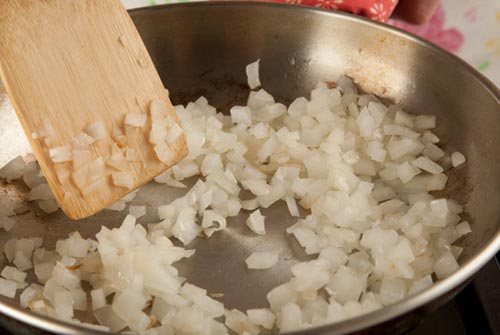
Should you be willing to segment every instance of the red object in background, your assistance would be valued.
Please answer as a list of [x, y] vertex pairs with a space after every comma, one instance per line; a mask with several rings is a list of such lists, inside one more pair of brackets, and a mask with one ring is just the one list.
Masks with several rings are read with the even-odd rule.
[[399, 0], [262, 0], [260, 1], [289, 3], [294, 4], [312, 6], [348, 12], [367, 17], [378, 21], [385, 22], [389, 18], [397, 4]]
[[441, 4], [431, 19], [425, 25], [417, 26], [412, 25], [399, 21], [391, 20], [390, 24], [420, 36], [438, 45], [447, 50], [455, 53], [459, 52], [464, 42], [464, 36], [459, 30], [453, 27], [445, 27], [445, 12]]

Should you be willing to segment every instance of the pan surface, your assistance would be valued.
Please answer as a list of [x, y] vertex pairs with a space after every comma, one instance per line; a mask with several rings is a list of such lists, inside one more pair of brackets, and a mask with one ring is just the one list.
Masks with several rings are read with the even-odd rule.
[[[321, 80], [335, 80], [339, 74], [347, 74], [365, 91], [374, 93], [387, 100], [398, 102], [409, 112], [438, 115], [437, 133], [446, 152], [462, 151], [469, 161], [463, 168], [451, 171], [445, 194], [465, 204], [466, 219], [471, 222], [473, 231], [460, 243], [464, 248], [459, 271], [420, 294], [373, 313], [335, 324], [305, 331], [300, 334], [391, 333], [404, 330], [418, 320], [419, 315], [443, 303], [458, 291], [471, 276], [494, 255], [500, 245], [500, 135], [500, 93], [496, 87], [461, 60], [426, 42], [390, 27], [349, 15], [309, 8], [259, 3], [232, 2], [181, 4], [134, 10], [131, 15], [141, 34], [174, 103], [185, 103], [203, 95], [217, 108], [227, 112], [228, 105], [245, 103], [249, 91], [246, 84], [245, 65], [261, 58], [261, 79], [264, 88], [284, 103], [306, 94]], [[225, 293], [221, 299], [228, 308], [246, 309], [267, 305], [265, 296], [270, 289], [288, 280], [290, 265], [305, 258], [300, 246], [285, 231], [295, 220], [289, 216], [285, 206], [281, 204], [263, 211], [267, 218], [269, 232], [263, 237], [250, 236], [244, 229], [245, 214], [229, 220], [227, 229], [209, 239], [198, 239], [189, 246], [198, 250], [192, 258], [179, 265], [179, 271], [193, 283], [203, 287], [210, 292]], [[104, 225], [114, 227], [120, 224], [126, 214], [106, 210], [91, 218], [73, 223], [60, 212], [42, 216], [37, 208], [31, 208], [17, 218], [18, 223], [9, 233], [0, 233], [0, 249], [12, 237], [43, 237], [45, 248], [53, 248], [55, 241], [76, 230], [86, 237], [92, 237]], [[39, 316], [19, 308], [16, 301], [0, 297], [0, 323], [18, 333], [42, 333], [37, 329], [60, 334], [87, 334], [90, 330]], [[0, 85], [0, 166], [19, 154], [29, 153], [28, 144]], [[139, 192], [133, 203], [154, 206], [168, 203], [186, 191], [175, 189], [166, 189], [164, 185], [149, 184]], [[253, 250], [269, 248], [278, 249], [284, 258], [271, 270], [247, 272], [243, 261]], [[26, 191], [21, 185], [1, 185], [2, 202], [20, 202]], [[158, 222], [155, 210], [150, 208], [141, 223]], [[86, 321], [93, 320], [90, 315], [79, 316]], [[0, 266], [6, 265], [2, 257]]]

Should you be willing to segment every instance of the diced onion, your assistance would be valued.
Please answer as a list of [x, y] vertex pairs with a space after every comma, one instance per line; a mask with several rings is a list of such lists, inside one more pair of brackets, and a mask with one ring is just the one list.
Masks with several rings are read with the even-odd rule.
[[265, 217], [261, 214], [260, 210], [256, 210], [249, 216], [246, 222], [247, 226], [255, 233], [259, 235], [264, 235], [265, 233], [265, 228], [264, 221]]
[[59, 208], [59, 206], [56, 200], [52, 199], [48, 199], [50, 200], [43, 200], [38, 202], [39, 207], [46, 213], [48, 214], [56, 212]]
[[146, 122], [147, 116], [143, 114], [131, 112], [128, 112], [125, 117], [124, 124], [129, 125], [133, 127], [139, 127], [139, 128], [144, 126]]
[[134, 185], [134, 178], [132, 174], [128, 172], [113, 172], [112, 175], [113, 184], [118, 187], [124, 187], [128, 189], [132, 189]]
[[87, 164], [91, 162], [92, 158], [91, 151], [88, 149], [84, 149], [74, 148], [72, 152], [72, 158], [73, 168], [74, 170], [78, 169]]
[[182, 129], [177, 123], [172, 123], [168, 129], [167, 136], [166, 140], [168, 144], [172, 144], [183, 134], [183, 130]]
[[96, 121], [98, 122], [93, 122], [87, 125], [85, 129], [85, 132], [90, 136], [96, 140], [101, 140], [105, 138], [107, 133], [106, 130], [104, 123], [101, 121]]
[[259, 76], [259, 69], [260, 59], [246, 66], [246, 72], [249, 88], [254, 89], [260, 86], [261, 84]]
[[72, 160], [72, 153], [71, 146], [67, 145], [68, 146], [62, 146], [54, 148], [49, 149], [49, 155], [52, 161], [52, 162], [57, 163], [67, 162]]
[[[123, 124], [142, 128], [151, 116], [151, 129], [141, 131], [162, 163], [171, 164], [173, 148], [184, 135], [190, 151], [186, 158], [155, 178], [157, 182], [176, 187], [186, 187], [196, 175], [200, 177], [185, 194], [157, 208], [159, 223], [139, 224], [136, 219], [152, 212], [143, 205], [132, 204], [120, 227], [102, 226], [95, 239], [82, 237], [77, 231], [56, 242], [55, 251], [42, 248], [42, 238], [8, 239], [3, 250], [8, 265], [0, 274], [0, 294], [13, 297], [18, 289], [24, 289], [20, 296], [21, 306], [50, 317], [74, 321], [81, 311], [92, 311], [98, 323], [111, 332], [130, 331], [143, 334], [175, 333], [204, 334], [258, 334], [261, 327], [286, 332], [332, 323], [373, 311], [425, 290], [433, 284], [433, 278], [442, 279], [456, 272], [463, 248], [457, 245], [474, 227], [459, 217], [465, 209], [454, 200], [436, 197], [432, 192], [445, 189], [447, 181], [445, 169], [465, 163], [465, 157], [457, 152], [448, 157], [438, 145], [440, 139], [431, 131], [436, 125], [436, 116], [411, 115], [396, 105], [386, 106], [373, 94], [359, 94], [351, 78], [341, 76], [336, 83], [319, 83], [308, 98], [299, 97], [288, 108], [263, 89], [250, 92], [246, 105], [229, 108], [231, 116], [220, 113], [202, 97], [184, 106], [174, 107], [180, 121], [170, 113], [168, 102], [154, 98], [149, 105], [149, 114], [128, 113]], [[245, 222], [254, 233], [262, 235], [279, 216], [264, 218], [260, 208], [284, 205], [297, 222], [286, 229], [309, 260], [292, 263], [289, 280], [269, 291], [267, 297], [269, 305], [247, 311], [227, 310], [215, 298], [221, 295], [190, 284], [179, 273], [174, 263], [196, 252], [185, 248], [200, 236], [208, 238], [224, 230], [242, 210], [252, 211]], [[99, 121], [89, 125], [67, 145], [58, 143], [53, 128], [46, 121], [33, 137], [42, 139], [57, 162], [54, 167], [58, 180], [66, 184], [69, 177], [89, 201], [98, 194], [110, 195], [108, 179], [117, 187], [135, 188], [135, 162], [148, 158], [149, 151], [130, 147], [122, 128], [115, 126], [111, 130], [112, 144], [109, 153], [91, 160], [102, 143], [91, 149], [94, 140], [106, 138], [104, 123]], [[30, 190], [28, 197], [48, 214], [58, 209], [56, 200], [36, 163], [26, 163], [19, 157], [0, 170], [0, 177], [12, 180], [22, 178]], [[281, 250], [277, 245], [274, 251], [253, 251], [245, 261], [248, 269], [268, 269], [277, 264]], [[14, 211], [6, 204], [0, 203], [0, 229], [15, 229]], [[249, 86], [260, 87], [258, 61], [247, 67]], [[122, 212], [136, 195], [133, 191], [108, 208]], [[26, 282], [31, 268], [42, 286]], [[259, 246], [258, 237], [247, 236], [249, 245]], [[63, 201], [67, 202], [78, 196], [66, 190]], [[145, 109], [145, 99], [136, 98], [140, 111]], [[87, 306], [87, 283], [90, 287], [91, 306]]]
[[151, 129], [149, 137], [149, 140], [151, 144], [157, 144], [162, 142], [166, 140], [167, 136], [167, 133], [166, 124], [165, 120], [154, 120], [152, 123]]
[[158, 159], [162, 162], [166, 164], [170, 164], [172, 157], [172, 153], [167, 144], [163, 142], [159, 143], [154, 146], [154, 151]]
[[128, 148], [126, 151], [125, 156], [126, 160], [132, 162], [137, 162], [141, 161], [141, 157], [138, 151], [132, 148]]
[[105, 178], [101, 177], [90, 184], [84, 187], [81, 191], [84, 197], [89, 197], [94, 195], [98, 193], [102, 193], [106, 191], [108, 189], [108, 185]]
[[167, 116], [168, 112], [167, 106], [166, 105], [164, 101], [160, 99], [154, 99], [150, 102], [149, 111], [150, 109], [151, 119], [154, 121], [163, 119]]
[[461, 165], [466, 161], [465, 157], [462, 153], [458, 152], [454, 152], [451, 156], [452, 165], [453, 167], [457, 167]]
[[123, 152], [119, 151], [113, 154], [107, 159], [106, 164], [107, 165], [119, 171], [126, 171], [130, 169], [129, 164], [129, 162], [122, 153]]
[[248, 269], [266, 269], [270, 268], [278, 262], [278, 252], [254, 252], [245, 260], [246, 266], [247, 264]]
[[146, 213], [146, 207], [144, 206], [130, 206], [129, 209], [129, 213], [134, 216], [134, 217], [139, 218], [145, 215]]
[[85, 133], [80, 133], [73, 139], [73, 143], [79, 146], [87, 146], [93, 144], [95, 141], [95, 139], [87, 134]]

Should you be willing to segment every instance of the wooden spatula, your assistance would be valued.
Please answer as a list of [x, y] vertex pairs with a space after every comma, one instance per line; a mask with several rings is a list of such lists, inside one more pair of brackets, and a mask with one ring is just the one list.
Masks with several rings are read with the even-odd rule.
[[61, 207], [68, 216], [74, 219], [84, 218], [101, 210], [148, 181], [187, 155], [186, 141], [171, 103], [148, 53], [133, 23], [119, 0], [0, 0], [0, 72], [10, 98], [45, 176]]

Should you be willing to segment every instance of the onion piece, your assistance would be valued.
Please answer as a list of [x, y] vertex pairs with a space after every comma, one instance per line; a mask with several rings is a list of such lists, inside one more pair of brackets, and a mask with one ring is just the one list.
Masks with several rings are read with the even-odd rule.
[[432, 129], [436, 127], [436, 116], [432, 115], [418, 115], [420, 116], [416, 116], [414, 120], [415, 124], [415, 128], [420, 129], [426, 130], [428, 129]]
[[278, 261], [278, 257], [279, 253], [275, 251], [271, 251], [267, 252], [254, 252], [245, 260], [246, 266], [247, 264], [248, 269], [268, 269], [275, 265]]
[[166, 127], [167, 127], [166, 119], [157, 119], [152, 122], [151, 128], [149, 136], [149, 142], [152, 144], [157, 144], [162, 142], [166, 140], [167, 138], [167, 131]]
[[172, 158], [172, 153], [167, 144], [163, 142], [159, 143], [154, 146], [154, 151], [156, 155], [157, 158], [163, 163], [167, 164], [167, 165], [171, 162]]
[[43, 123], [41, 128], [36, 132], [36, 138], [43, 138], [50, 137], [56, 134], [55, 128], [49, 119], [44, 119], [42, 123]]
[[134, 112], [130, 112], [125, 115], [124, 124], [139, 128], [144, 126], [146, 122], [147, 118], [147, 116], [146, 115]]
[[419, 168], [432, 174], [439, 174], [443, 172], [443, 168], [438, 164], [434, 162], [428, 158], [424, 157], [420, 157], [411, 162], [413, 165]]
[[235, 106], [230, 109], [231, 118], [233, 123], [238, 124], [242, 124], [246, 126], [251, 126], [252, 124], [252, 117], [250, 108], [249, 108], [245, 106]]
[[166, 103], [163, 100], [159, 99], [153, 99], [150, 103], [149, 109], [151, 117], [153, 121], [164, 119], [168, 115], [168, 111]]
[[47, 183], [46, 183], [35, 186], [30, 192], [28, 198], [28, 200], [32, 201], [37, 200], [45, 200], [54, 199], [54, 196], [50, 187]]
[[12, 160], [0, 169], [0, 178], [3, 178], [7, 180], [7, 182], [21, 178], [27, 171], [26, 170], [26, 164], [21, 156], [18, 156]]
[[252, 323], [263, 327], [267, 329], [272, 329], [275, 321], [275, 316], [273, 312], [268, 309], [263, 308], [261, 309], [251, 309], [246, 311], [248, 318], [248, 320]]
[[105, 294], [103, 289], [95, 289], [90, 292], [90, 293], [92, 304], [92, 310], [97, 310], [106, 306], [106, 299]]
[[104, 123], [101, 121], [97, 121], [89, 124], [85, 127], [84, 131], [90, 136], [96, 140], [101, 140], [105, 138], [107, 133], [105, 127]]
[[13, 228], [16, 223], [17, 222], [13, 219], [6, 216], [4, 217], [0, 217], [1, 227], [2, 228], [6, 231], [8, 232], [9, 231]]
[[55, 212], [59, 210], [59, 205], [56, 200], [52, 199], [48, 199], [50, 200], [42, 200], [38, 202], [38, 205], [45, 213], [50, 214]]
[[261, 84], [259, 76], [259, 71], [260, 59], [258, 59], [258, 60], [246, 66], [246, 72], [248, 84], [251, 89], [254, 89], [260, 86], [261, 86]]
[[94, 195], [98, 193], [105, 193], [108, 189], [108, 184], [105, 178], [101, 177], [90, 184], [84, 187], [81, 191], [83, 196], [85, 197], [89, 197]]
[[78, 169], [92, 161], [92, 157], [91, 152], [88, 148], [74, 148], [72, 151], [72, 156], [73, 170], [74, 170]]
[[72, 141], [74, 145], [79, 146], [84, 146], [82, 147], [88, 146], [94, 143], [95, 141], [95, 139], [87, 134], [82, 132], [83, 133], [79, 133]]
[[74, 171], [72, 175], [72, 179], [76, 186], [81, 190], [83, 190], [90, 182], [91, 181], [90, 176], [90, 164], [88, 164]]
[[134, 178], [132, 174], [128, 172], [120, 171], [121, 172], [116, 172], [112, 173], [112, 176], [113, 184], [118, 187], [123, 187], [128, 189], [132, 189], [134, 186]]
[[256, 210], [249, 216], [246, 222], [246, 225], [256, 234], [261, 235], [265, 235], [265, 222], [264, 224], [265, 217], [261, 214], [260, 210]]
[[120, 147], [125, 147], [128, 143], [128, 138], [127, 136], [123, 134], [122, 130], [116, 126], [113, 126], [112, 132], [112, 136], [115, 142], [115, 146], [116, 145]]
[[130, 170], [130, 166], [128, 161], [120, 150], [116, 152], [111, 154], [109, 158], [106, 161], [106, 165], [107, 165], [119, 171], [126, 171]]
[[126, 203], [120, 200], [117, 201], [110, 206], [106, 208], [114, 211], [121, 211], [125, 209], [126, 207]]
[[224, 314], [225, 318], [225, 323], [228, 328], [232, 330], [238, 334], [258, 334], [259, 330], [258, 326], [255, 325], [250, 322], [246, 314], [238, 310], [234, 309], [232, 310], [226, 310]]
[[135, 216], [133, 217], [139, 218], [145, 215], [146, 213], [146, 207], [144, 206], [131, 206], [130, 205], [129, 210], [130, 215]]
[[16, 293], [17, 287], [17, 283], [13, 281], [0, 278], [0, 295], [2, 295], [9, 298], [14, 298]]
[[91, 182], [101, 178], [105, 176], [106, 172], [105, 164], [104, 159], [103, 157], [99, 157], [91, 162], [89, 165], [89, 170], [90, 178]]
[[141, 161], [141, 157], [139, 152], [135, 149], [131, 148], [127, 148], [129, 149], [126, 149], [125, 157], [127, 161], [134, 162], [139, 162]]
[[172, 235], [178, 239], [185, 245], [189, 244], [201, 231], [201, 227], [196, 224], [196, 211], [189, 207], [188, 207], [181, 210], [174, 225], [172, 229]]
[[461, 153], [457, 151], [457, 152], [452, 153], [451, 157], [452, 165], [453, 167], [457, 167], [463, 164], [466, 160], [465, 156]]
[[170, 125], [168, 129], [167, 134], [166, 142], [169, 144], [173, 144], [184, 132], [182, 128], [176, 123], [174, 123]]
[[72, 153], [71, 146], [67, 145], [66, 146], [62, 146], [49, 149], [49, 155], [53, 163], [58, 163], [67, 162], [72, 160]]

